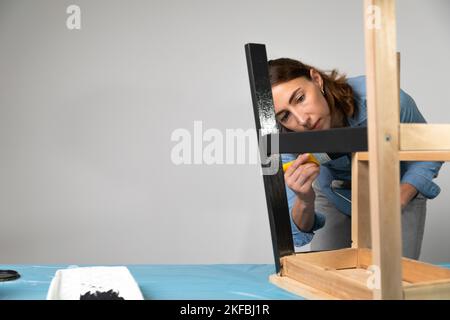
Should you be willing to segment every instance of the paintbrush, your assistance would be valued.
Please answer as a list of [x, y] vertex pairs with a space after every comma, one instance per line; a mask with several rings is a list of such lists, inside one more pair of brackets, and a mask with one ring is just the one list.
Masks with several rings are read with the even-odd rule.
[[[322, 164], [327, 162], [331, 160], [331, 158], [325, 153], [309, 153], [308, 156], [307, 163], [314, 163], [319, 166]], [[285, 171], [292, 165], [295, 160], [288, 162], [283, 164], [283, 171]]]

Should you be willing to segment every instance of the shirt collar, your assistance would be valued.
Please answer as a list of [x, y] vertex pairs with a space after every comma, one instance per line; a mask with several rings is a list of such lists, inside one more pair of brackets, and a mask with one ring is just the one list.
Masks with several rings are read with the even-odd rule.
[[355, 108], [357, 112], [356, 116], [351, 117], [347, 118], [348, 122], [351, 127], [355, 127], [360, 126], [367, 121], [367, 114], [366, 99], [362, 99], [359, 95], [355, 95]]

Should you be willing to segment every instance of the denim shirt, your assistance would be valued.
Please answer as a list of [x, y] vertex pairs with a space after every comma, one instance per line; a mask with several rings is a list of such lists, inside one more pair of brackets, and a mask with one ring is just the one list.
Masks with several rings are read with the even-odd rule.
[[[351, 189], [346, 189], [334, 190], [332, 187], [332, 181], [336, 180], [347, 181], [351, 181], [351, 160], [349, 156], [344, 156], [321, 165], [320, 172], [316, 182], [329, 201], [334, 204], [336, 208], [344, 214], [351, 216]], [[408, 183], [412, 185], [425, 197], [429, 199], [435, 198], [440, 192], [440, 188], [432, 180], [437, 177], [443, 162], [405, 161], [400, 161], [400, 177], [401, 183]], [[365, 76], [360, 76], [347, 79], [347, 83], [352, 87], [355, 100], [356, 114], [352, 117], [347, 118], [350, 127], [367, 127], [366, 81]], [[316, 210], [314, 224], [311, 232], [305, 232], [300, 230], [293, 221], [292, 216], [292, 209], [294, 205], [296, 197], [295, 193], [286, 185], [286, 193], [288, 202], [291, 221], [291, 227], [294, 243], [297, 247], [305, 245], [311, 241], [315, 231], [321, 228], [325, 225], [325, 216]], [[414, 101], [408, 94], [401, 90], [400, 93], [400, 123], [427, 123], [418, 109]], [[281, 154], [282, 163], [285, 163], [296, 159], [297, 154]]]

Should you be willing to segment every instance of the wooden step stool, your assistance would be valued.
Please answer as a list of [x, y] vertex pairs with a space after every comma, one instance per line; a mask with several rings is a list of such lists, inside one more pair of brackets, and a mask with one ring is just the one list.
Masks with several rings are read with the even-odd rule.
[[[280, 133], [276, 122], [268, 70], [265, 46], [260, 44], [249, 44], [245, 46], [261, 160], [277, 274], [270, 277], [272, 283], [307, 298], [336, 299], [450, 299], [450, 269], [440, 267], [402, 257], [399, 161], [450, 161], [450, 124], [399, 124], [399, 60], [396, 56], [396, 35], [395, 4], [394, 0], [366, 0], [364, 6], [368, 123], [367, 132], [362, 133], [360, 128], [344, 128], [310, 132]], [[352, 154], [352, 248], [319, 252], [295, 253], [291, 231], [290, 221], [280, 154], [294, 151], [298, 153], [311, 152], [347, 152]]]

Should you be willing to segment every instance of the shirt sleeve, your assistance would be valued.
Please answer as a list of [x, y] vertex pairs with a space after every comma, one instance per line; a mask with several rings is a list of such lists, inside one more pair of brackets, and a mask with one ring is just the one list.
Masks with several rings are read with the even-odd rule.
[[[401, 179], [401, 183], [408, 183], [412, 185], [424, 196], [429, 199], [435, 198], [440, 192], [440, 187], [431, 180], [436, 178], [443, 163], [444, 162], [402, 161], [401, 166], [402, 172], [404, 172]], [[426, 121], [418, 109], [414, 100], [405, 92], [401, 89], [400, 94], [400, 123], [426, 123]]]
[[[291, 229], [293, 237], [294, 246], [299, 247], [303, 246], [309, 243], [312, 239], [315, 231], [321, 228], [325, 225], [325, 215], [316, 212], [314, 216], [314, 223], [312, 229], [308, 232], [301, 231], [297, 226], [293, 220], [292, 211], [296, 198], [295, 193], [285, 184], [287, 198], [288, 202], [289, 212], [291, 225]], [[282, 154], [281, 158], [283, 163], [295, 160], [297, 158], [291, 154]]]

